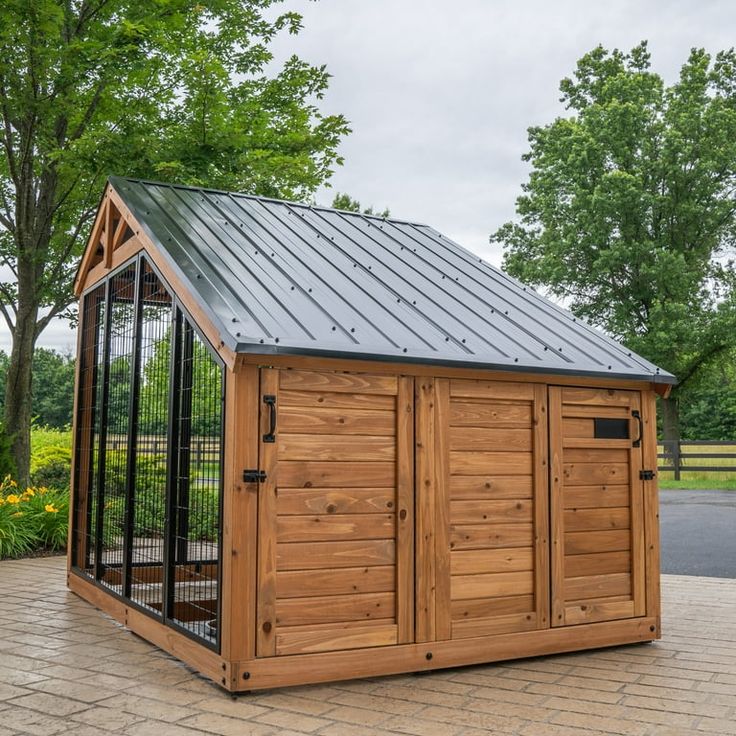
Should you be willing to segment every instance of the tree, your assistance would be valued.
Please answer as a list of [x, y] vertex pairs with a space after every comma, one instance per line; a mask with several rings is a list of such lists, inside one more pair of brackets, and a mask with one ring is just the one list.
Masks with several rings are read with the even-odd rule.
[[[34, 352], [32, 386], [33, 384], [32, 405], [33, 423], [58, 429], [70, 427], [72, 420], [75, 366], [75, 361], [72, 356], [59, 353], [54, 350], [45, 348], [36, 348]], [[0, 386], [5, 387], [9, 363], [9, 357], [4, 351], [0, 351]], [[2, 413], [4, 402], [4, 392], [0, 391], [0, 413]]]
[[530, 151], [523, 157], [532, 167], [517, 203], [518, 222], [504, 224], [490, 239], [505, 244], [504, 268], [528, 284], [546, 287], [551, 295], [565, 301], [573, 313], [593, 323], [678, 377], [680, 385], [663, 405], [665, 439], [679, 438], [677, 398], [699, 371], [723, 354], [736, 341], [736, 304], [732, 256], [736, 227], [736, 55], [732, 49], [713, 58], [703, 50], [692, 51], [675, 84], [668, 86], [652, 71], [645, 41], [627, 54], [598, 47], [580, 59], [573, 77], [561, 81], [562, 100], [570, 114], [547, 125], [529, 128]]
[[381, 217], [385, 218], [390, 216], [390, 211], [387, 207], [380, 213], [374, 211], [373, 207], [362, 208], [361, 203], [347, 194], [337, 192], [334, 198], [331, 207], [336, 209]]
[[69, 355], [65, 355], [46, 348], [36, 348], [33, 359], [32, 396], [32, 414], [34, 422], [40, 425], [61, 429], [70, 426], [72, 422], [75, 368], [75, 360]]
[[328, 72], [291, 56], [276, 72], [269, 44], [278, 32], [298, 33], [302, 18], [294, 12], [274, 13], [275, 0], [5, 0], [0, 6], [0, 263], [10, 276], [0, 283], [0, 310], [13, 336], [5, 396], [5, 417], [21, 482], [28, 479], [33, 348], [40, 333], [55, 316], [68, 314], [73, 274], [106, 175], [112, 173], [206, 185], [294, 199], [309, 198], [340, 161], [336, 146], [349, 129], [342, 115], [321, 115], [316, 106], [328, 85]]

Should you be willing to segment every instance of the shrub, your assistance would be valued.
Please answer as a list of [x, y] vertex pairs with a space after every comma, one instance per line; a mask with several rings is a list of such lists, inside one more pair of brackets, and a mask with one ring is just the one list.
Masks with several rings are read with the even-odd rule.
[[71, 470], [71, 447], [56, 445], [46, 445], [32, 455], [31, 464], [31, 480], [35, 486], [51, 488], [59, 490], [69, 490]]
[[0, 485], [0, 559], [22, 556], [40, 550], [56, 551], [66, 547], [68, 525], [68, 492], [50, 490], [44, 487], [29, 488], [21, 492], [16, 483], [7, 476]]

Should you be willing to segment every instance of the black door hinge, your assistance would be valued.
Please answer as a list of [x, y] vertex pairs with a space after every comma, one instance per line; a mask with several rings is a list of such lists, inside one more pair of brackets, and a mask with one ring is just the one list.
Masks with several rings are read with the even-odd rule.
[[262, 482], [266, 480], [267, 476], [266, 472], [262, 470], [254, 469], [243, 470], [243, 482], [249, 483]]
[[655, 477], [655, 472], [652, 470], [640, 470], [639, 476], [640, 480], [647, 481], [653, 480]]

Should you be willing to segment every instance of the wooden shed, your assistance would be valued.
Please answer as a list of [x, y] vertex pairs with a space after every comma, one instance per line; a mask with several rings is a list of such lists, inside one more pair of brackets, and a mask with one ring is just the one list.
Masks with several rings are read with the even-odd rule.
[[136, 632], [232, 691], [440, 668], [650, 640], [660, 637], [659, 562], [655, 396], [666, 394], [674, 378], [425, 225], [218, 191], [110, 178], [75, 282], [80, 304], [74, 463], [68, 582], [71, 589]]

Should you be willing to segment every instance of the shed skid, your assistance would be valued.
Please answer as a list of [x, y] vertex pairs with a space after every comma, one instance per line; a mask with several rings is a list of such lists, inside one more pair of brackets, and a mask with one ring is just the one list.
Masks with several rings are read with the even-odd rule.
[[[281, 202], [229, 200], [221, 194], [122, 181], [108, 187], [79, 276], [80, 310], [68, 581], [72, 591], [231, 692], [450, 667], [654, 640], [660, 637], [659, 535], [656, 465], [656, 395], [665, 393], [672, 377], [550, 307], [547, 326], [534, 334], [547, 306], [543, 299], [482, 266], [426, 226], [367, 220], [331, 211], [303, 212]], [[391, 289], [411, 289], [410, 261], [426, 281], [433, 257], [458, 276], [430, 294], [442, 313], [425, 320], [410, 295], [391, 298], [391, 320], [359, 323], [382, 350], [368, 359], [357, 336], [341, 326], [304, 284], [334, 267], [318, 250], [300, 251], [311, 238], [353, 264], [342, 276], [353, 284], [381, 273]], [[439, 317], [451, 321], [463, 280], [498, 289], [518, 313], [462, 307], [478, 336], [478, 354], [455, 339], [443, 359]], [[321, 337], [312, 351], [300, 343], [282, 348], [278, 338], [252, 338], [272, 316], [247, 304], [224, 324], [225, 304], [241, 303], [213, 263], [247, 277], [252, 294], [304, 335]], [[293, 292], [262, 266], [266, 249], [286, 273], [304, 267], [303, 312], [287, 302]], [[366, 289], [355, 292], [361, 308], [374, 316], [388, 309]], [[482, 357], [515, 346], [527, 350], [528, 362], [517, 371], [508, 356]], [[188, 230], [170, 214], [180, 197], [197, 216]], [[221, 228], [223, 247], [202, 253], [208, 228]], [[395, 274], [376, 262], [367, 242], [379, 243]], [[276, 236], [284, 238], [304, 262], [283, 266], [291, 255]], [[549, 358], [545, 341], [553, 337], [566, 345]], [[400, 351], [391, 329], [414, 346]], [[504, 331], [513, 318], [519, 331]]]

